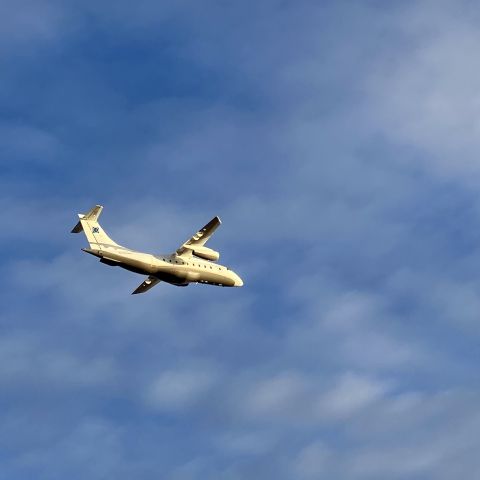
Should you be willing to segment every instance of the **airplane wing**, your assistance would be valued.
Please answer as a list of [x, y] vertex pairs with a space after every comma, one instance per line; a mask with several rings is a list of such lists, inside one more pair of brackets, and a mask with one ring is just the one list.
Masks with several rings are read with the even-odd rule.
[[179, 255], [185, 253], [185, 251], [190, 250], [192, 246], [204, 246], [209, 239], [221, 223], [220, 218], [216, 216], [211, 220], [194, 235], [188, 240], [179, 248], [176, 251]]
[[132, 292], [132, 296], [134, 294], [136, 294], [144, 293], [160, 282], [162, 281], [157, 278], [152, 276], [149, 276], [137, 289]]

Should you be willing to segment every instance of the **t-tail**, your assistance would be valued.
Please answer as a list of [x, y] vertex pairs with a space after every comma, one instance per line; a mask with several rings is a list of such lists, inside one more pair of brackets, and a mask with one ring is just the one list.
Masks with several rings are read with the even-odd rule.
[[83, 230], [85, 234], [92, 250], [105, 250], [109, 247], [114, 247], [119, 245], [111, 239], [106, 233], [98, 222], [98, 219], [103, 209], [103, 206], [97, 205], [85, 214], [78, 214], [79, 220], [78, 222], [72, 230], [71, 233], [79, 233]]

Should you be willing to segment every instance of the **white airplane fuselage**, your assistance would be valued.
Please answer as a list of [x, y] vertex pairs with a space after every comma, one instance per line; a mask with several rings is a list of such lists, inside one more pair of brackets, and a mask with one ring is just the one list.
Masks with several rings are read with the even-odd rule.
[[185, 286], [191, 283], [201, 283], [229, 287], [238, 287], [243, 286], [243, 282], [237, 274], [225, 266], [192, 256], [184, 256], [175, 254], [155, 255], [140, 252], [121, 247], [109, 246], [101, 250], [86, 248], [81, 250], [100, 258], [102, 263], [112, 266], [117, 266], [136, 273], [152, 276], [169, 283], [179, 286]]

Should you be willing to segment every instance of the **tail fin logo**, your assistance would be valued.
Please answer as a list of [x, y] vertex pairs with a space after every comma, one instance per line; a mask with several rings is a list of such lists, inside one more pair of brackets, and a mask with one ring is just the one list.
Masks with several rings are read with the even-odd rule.
[[97, 227], [93, 227], [92, 229], [92, 233], [99, 233], [99, 228]]

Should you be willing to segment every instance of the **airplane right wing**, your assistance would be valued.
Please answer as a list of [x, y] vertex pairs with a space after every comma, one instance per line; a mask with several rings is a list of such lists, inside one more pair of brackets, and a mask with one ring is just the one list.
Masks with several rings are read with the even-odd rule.
[[132, 295], [137, 294], [144, 293], [153, 287], [160, 282], [161, 282], [161, 280], [155, 277], [151, 276], [149, 276], [137, 289], [132, 292]]
[[217, 216], [211, 220], [194, 235], [190, 239], [183, 243], [181, 247], [175, 251], [180, 255], [184, 253], [189, 250], [193, 250], [197, 247], [203, 247], [216, 230], [221, 224], [220, 218]]

